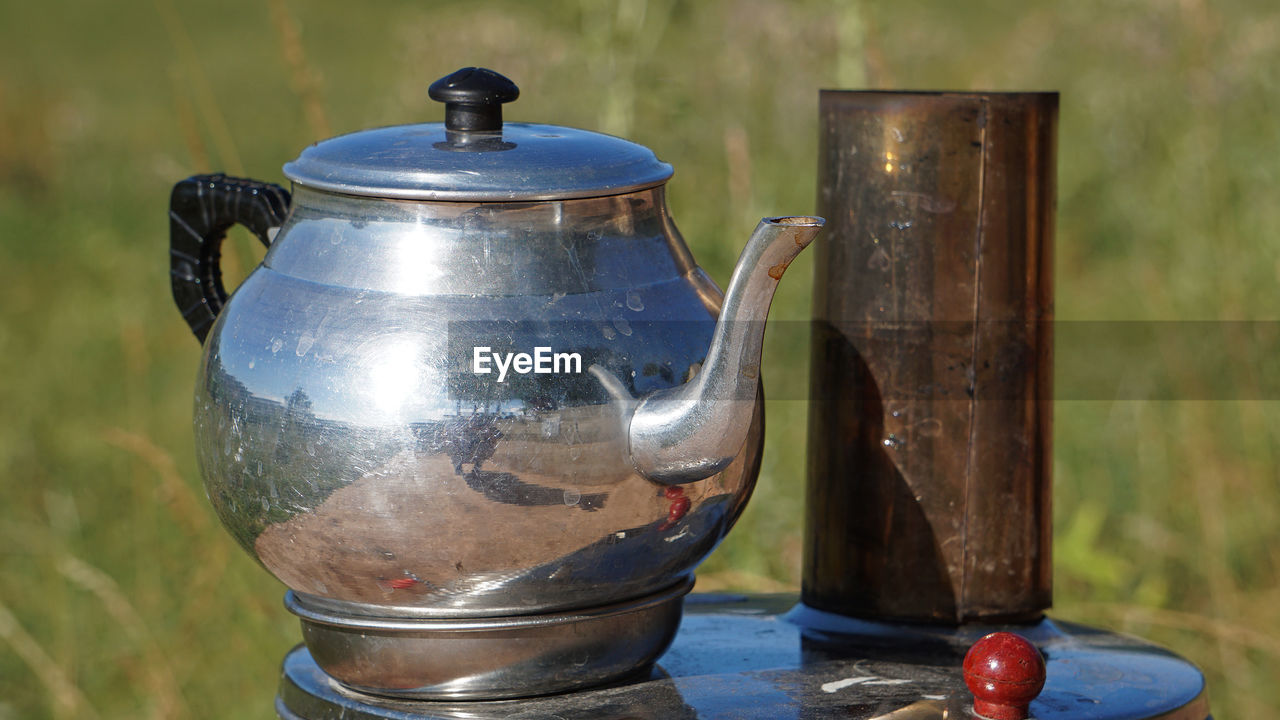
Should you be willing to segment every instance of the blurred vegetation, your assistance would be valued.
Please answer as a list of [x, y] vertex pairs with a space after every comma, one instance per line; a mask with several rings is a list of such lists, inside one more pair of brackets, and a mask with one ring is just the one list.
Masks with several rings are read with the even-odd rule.
[[[487, 65], [512, 76], [525, 92], [508, 117], [597, 129], [641, 141], [678, 168], [669, 190], [674, 212], [701, 263], [720, 281], [759, 216], [812, 211], [814, 203], [818, 87], [1061, 90], [1057, 313], [1061, 320], [1280, 320], [1280, 8], [1268, 0], [898, 3], [762, 0], [575, 2], [383, 2], [356, 6], [331, 0], [198, 3], [49, 0], [0, 6], [0, 633], [0, 718], [244, 718], [269, 716], [280, 658], [299, 637], [296, 621], [280, 607], [281, 588], [220, 529], [197, 478], [190, 430], [191, 388], [199, 351], [168, 297], [165, 212], [171, 183], [195, 172], [218, 170], [281, 182], [279, 167], [312, 140], [369, 126], [440, 119], [441, 109], [424, 96], [429, 81], [465, 64]], [[1056, 615], [1142, 635], [1176, 649], [1206, 669], [1217, 717], [1266, 717], [1280, 709], [1280, 517], [1280, 401], [1265, 395], [1248, 400], [1072, 400], [1056, 404]], [[797, 589], [805, 412], [802, 401], [771, 401], [768, 449], [759, 491], [734, 534], [700, 572], [705, 588]], [[808, 348], [795, 325], [770, 335], [765, 363], [774, 398], [803, 398]], [[804, 320], [808, 312], [810, 261], [802, 256], [781, 287], [774, 318]], [[243, 275], [261, 256], [248, 234], [238, 233], [225, 248], [228, 275]], [[1205, 379], [1188, 370], [1180, 374], [1189, 397], [1232, 397], [1233, 377]], [[1058, 345], [1064, 362], [1088, 364], [1091, 347]], [[1177, 347], [1163, 358], [1180, 373]]]

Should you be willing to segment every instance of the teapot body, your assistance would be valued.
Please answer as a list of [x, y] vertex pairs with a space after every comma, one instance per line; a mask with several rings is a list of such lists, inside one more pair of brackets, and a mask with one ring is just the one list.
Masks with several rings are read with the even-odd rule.
[[[435, 617], [529, 614], [605, 604], [652, 593], [684, 580], [726, 533], [747, 501], [758, 470], [764, 428], [758, 394], [750, 433], [733, 462], [707, 479], [668, 487], [639, 475], [628, 458], [627, 417], [637, 399], [682, 384], [698, 373], [712, 341], [721, 293], [693, 261], [668, 214], [661, 185], [612, 196], [558, 200], [466, 202], [376, 199], [297, 186], [289, 214], [265, 257], [220, 311], [206, 343], [195, 395], [197, 454], [208, 494], [224, 525], [258, 561], [312, 607], [332, 606], [346, 613]], [[599, 381], [603, 371], [625, 387]]]

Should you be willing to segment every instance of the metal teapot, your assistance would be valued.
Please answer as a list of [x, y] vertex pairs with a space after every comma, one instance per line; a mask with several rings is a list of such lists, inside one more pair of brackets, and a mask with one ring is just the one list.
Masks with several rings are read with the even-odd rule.
[[[209, 497], [224, 525], [246, 550], [288, 587], [287, 604], [302, 620], [307, 646], [325, 672], [356, 689], [410, 697], [498, 697], [556, 691], [609, 680], [653, 660], [670, 642], [695, 567], [729, 530], [748, 498], [758, 472], [763, 430], [759, 369], [764, 320], [777, 282], [788, 264], [814, 237], [824, 221], [811, 217], [765, 218], [747, 243], [724, 296], [694, 261], [668, 213], [663, 187], [673, 170], [642, 146], [601, 134], [557, 126], [502, 122], [502, 105], [518, 97], [516, 85], [492, 71], [468, 67], [432, 84], [430, 96], [445, 103], [445, 122], [364, 130], [311, 145], [283, 168], [294, 189], [216, 175], [193, 177], [174, 186], [170, 215], [173, 294], [182, 314], [205, 346], [195, 393], [196, 452]], [[220, 279], [218, 245], [231, 224], [242, 223], [270, 247], [263, 261], [228, 298]]]

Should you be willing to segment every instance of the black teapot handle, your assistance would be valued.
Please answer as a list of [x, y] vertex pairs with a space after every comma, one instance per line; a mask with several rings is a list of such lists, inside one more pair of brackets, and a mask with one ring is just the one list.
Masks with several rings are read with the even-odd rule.
[[272, 236], [269, 232], [282, 226], [289, 211], [291, 199], [288, 190], [273, 184], [214, 174], [193, 176], [176, 184], [172, 191], [169, 211], [171, 239], [170, 253], [172, 293], [178, 308], [198, 339], [203, 343], [213, 322], [227, 300], [227, 293], [222, 282], [220, 263], [220, 248], [227, 230], [235, 223], [243, 225], [269, 247]]

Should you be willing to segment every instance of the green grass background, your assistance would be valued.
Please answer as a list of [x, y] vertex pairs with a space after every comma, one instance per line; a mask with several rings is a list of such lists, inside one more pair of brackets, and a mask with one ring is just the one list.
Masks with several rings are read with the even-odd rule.
[[[439, 120], [441, 109], [425, 97], [429, 82], [462, 65], [489, 65], [515, 78], [524, 92], [507, 117], [603, 130], [645, 143], [678, 169], [669, 189], [673, 211], [701, 263], [722, 283], [756, 218], [814, 209], [817, 88], [1056, 89], [1062, 93], [1057, 254], [1057, 315], [1062, 320], [1278, 320], [1280, 305], [1280, 9], [1274, 2], [1172, 0], [870, 3], [767, 0], [375, 3], [286, 0], [205, 3], [47, 0], [0, 5], [0, 718], [268, 718], [280, 659], [300, 634], [280, 603], [281, 587], [239, 550], [217, 524], [197, 478], [190, 428], [190, 396], [199, 350], [168, 297], [166, 205], [173, 181], [214, 169], [282, 183], [279, 167], [316, 139], [374, 125]], [[1174, 648], [1205, 668], [1218, 718], [1272, 717], [1280, 708], [1279, 402], [1262, 394], [1253, 400], [1062, 401], [1055, 407], [1056, 616], [1136, 633]], [[700, 572], [705, 586], [766, 591], [798, 588], [805, 409], [797, 400], [771, 402], [767, 457], [758, 492], [734, 534]], [[764, 368], [775, 397], [804, 397], [807, 344], [793, 331], [769, 336]], [[1189, 397], [1243, 397], [1237, 376], [1205, 378], [1182, 366], [1176, 347], [1164, 358]], [[806, 319], [812, 261], [802, 256], [782, 284], [774, 318]], [[246, 233], [237, 233], [226, 248], [228, 275], [242, 276], [261, 256]], [[1092, 348], [1058, 345], [1059, 364], [1089, 365]], [[1256, 350], [1245, 362], [1274, 367], [1275, 357]]]

